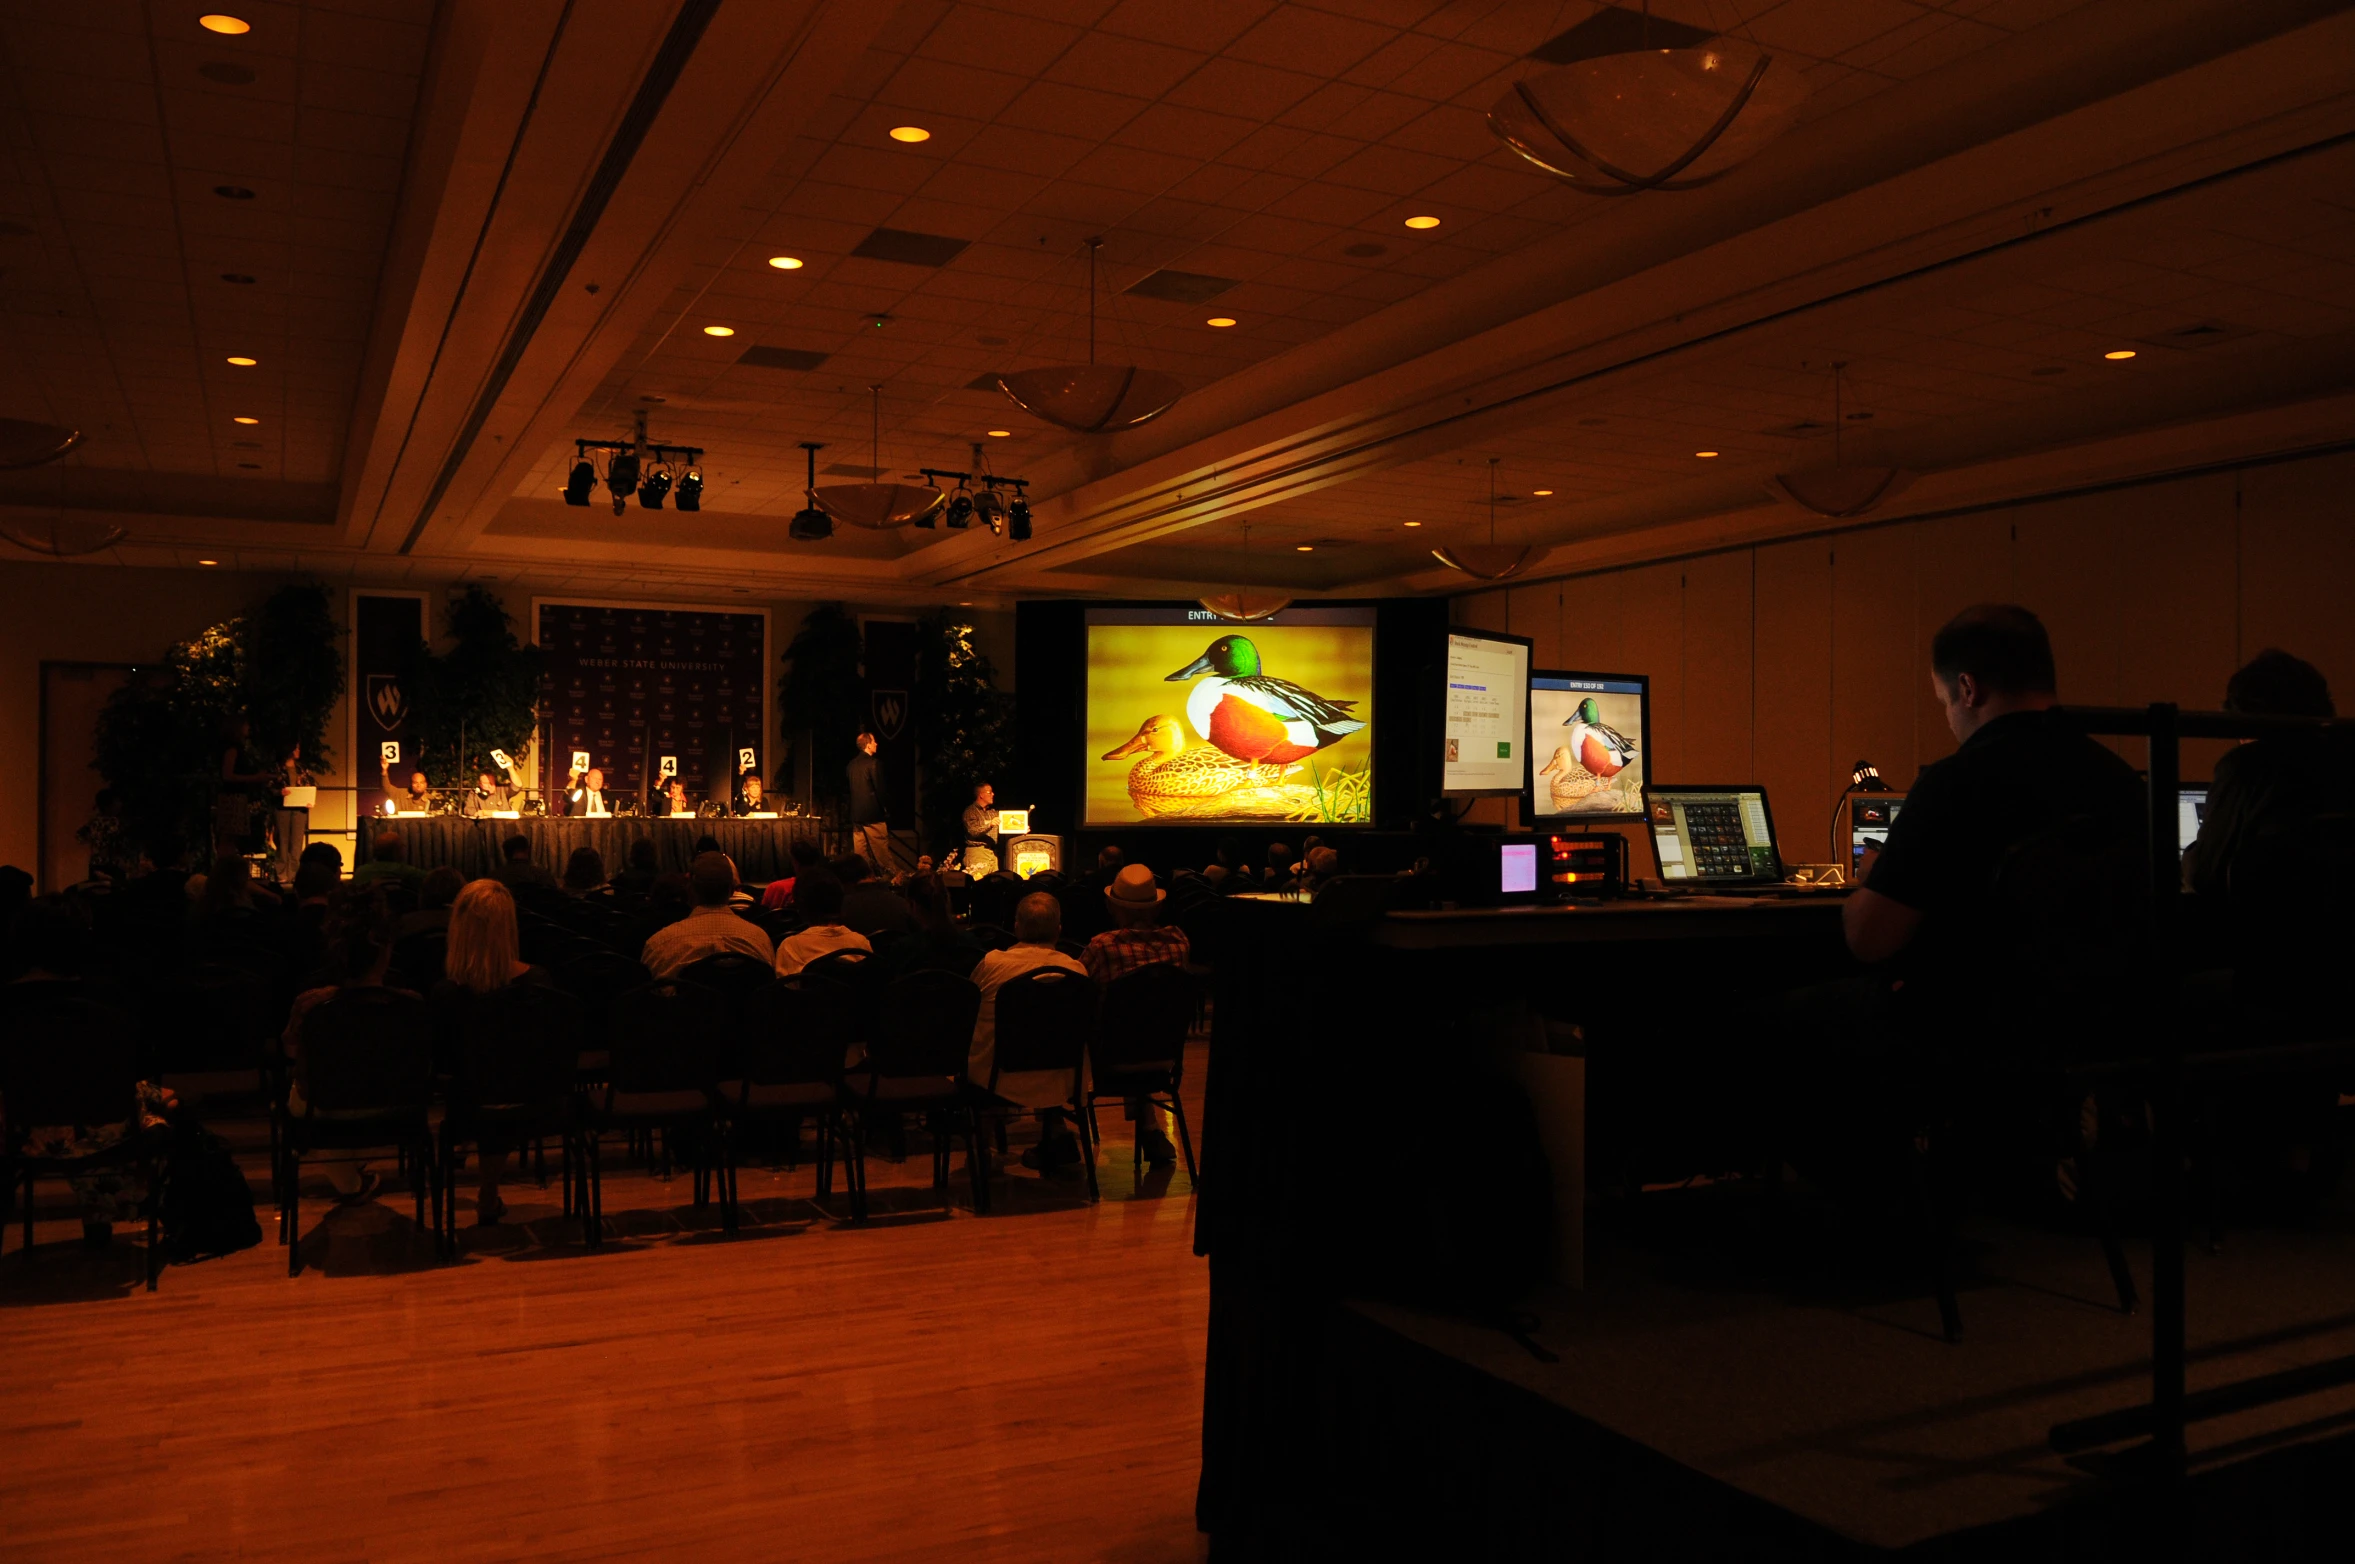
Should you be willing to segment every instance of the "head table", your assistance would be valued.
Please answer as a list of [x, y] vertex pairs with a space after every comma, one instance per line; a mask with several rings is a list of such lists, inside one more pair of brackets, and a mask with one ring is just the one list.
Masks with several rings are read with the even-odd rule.
[[404, 861], [428, 869], [447, 864], [472, 877], [487, 875], [503, 865], [502, 842], [519, 834], [532, 842], [532, 862], [561, 878], [573, 852], [586, 846], [599, 852], [608, 878], [627, 868], [630, 844], [642, 838], [654, 843], [661, 873], [682, 872], [689, 867], [698, 840], [713, 836], [747, 883], [762, 883], [791, 874], [790, 844], [803, 839], [823, 848], [822, 819], [812, 815], [757, 819], [543, 817], [470, 819], [455, 815], [377, 817], [366, 823], [366, 842], [387, 831], [401, 839]]

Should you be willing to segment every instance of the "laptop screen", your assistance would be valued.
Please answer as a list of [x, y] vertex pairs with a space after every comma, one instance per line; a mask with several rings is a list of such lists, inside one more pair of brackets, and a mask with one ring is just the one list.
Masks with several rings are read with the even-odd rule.
[[1686, 787], [1658, 787], [1646, 791], [1648, 823], [1662, 879], [1671, 884], [1773, 883], [1782, 875], [1764, 788], [1754, 787]]
[[1851, 871], [1861, 868], [1865, 852], [1885, 846], [1889, 828], [1902, 810], [1905, 796], [1897, 794], [1863, 794], [1850, 800], [1851, 828]]
[[2178, 835], [2180, 852], [2187, 852], [2197, 839], [2204, 819], [2208, 790], [2207, 786], [2185, 786], [2179, 788], [2178, 809]]

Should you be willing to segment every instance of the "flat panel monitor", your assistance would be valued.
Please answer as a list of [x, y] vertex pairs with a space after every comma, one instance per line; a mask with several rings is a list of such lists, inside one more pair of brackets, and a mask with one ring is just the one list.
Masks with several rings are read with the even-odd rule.
[[1904, 794], [1859, 794], [1850, 800], [1851, 832], [1851, 881], [1861, 869], [1867, 852], [1876, 852], [1885, 845], [1890, 826], [1902, 811]]
[[2186, 853], [2198, 838], [2204, 819], [2209, 789], [2204, 785], [2187, 785], [2179, 788], [2177, 817], [2178, 825], [2179, 852]]
[[1306, 823], [1315, 826], [1369, 824], [1373, 815], [1375, 609], [1371, 604], [1294, 606], [1247, 625], [1223, 621], [1197, 605], [1092, 606], [1085, 611], [1085, 704], [1075, 756], [1082, 769], [1082, 824], [1096, 826]]
[[1670, 885], [1695, 886], [1767, 885], [1781, 881], [1782, 871], [1765, 790], [1758, 786], [1655, 786], [1647, 789], [1647, 821], [1662, 880]]
[[1528, 703], [1532, 640], [1491, 631], [1450, 627], [1447, 638], [1442, 715], [1442, 793], [1452, 797], [1516, 796], [1526, 791], [1528, 771]]
[[1531, 820], [1640, 818], [1644, 812], [1644, 782], [1654, 771], [1649, 706], [1649, 678], [1645, 675], [1535, 669], [1530, 677], [1530, 789], [1524, 797], [1524, 814]]

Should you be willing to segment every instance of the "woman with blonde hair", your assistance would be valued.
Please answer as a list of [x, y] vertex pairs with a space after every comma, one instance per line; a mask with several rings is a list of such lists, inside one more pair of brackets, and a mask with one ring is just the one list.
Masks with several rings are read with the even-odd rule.
[[[445, 1039], [459, 1036], [459, 1007], [518, 983], [552, 983], [549, 972], [520, 960], [517, 911], [509, 888], [495, 879], [469, 881], [451, 904], [444, 961], [444, 980], [433, 995]], [[477, 1223], [495, 1225], [504, 1214], [505, 1204], [498, 1191], [499, 1178], [512, 1147], [486, 1138], [480, 1144], [480, 1185], [477, 1201]]]

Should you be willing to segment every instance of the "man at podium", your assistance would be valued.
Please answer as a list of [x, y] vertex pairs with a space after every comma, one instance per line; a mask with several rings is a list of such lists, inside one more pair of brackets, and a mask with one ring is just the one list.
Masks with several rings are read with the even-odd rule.
[[984, 781], [975, 788], [972, 802], [963, 813], [962, 818], [965, 838], [968, 843], [981, 843], [996, 850], [998, 846], [999, 825], [993, 784]]

